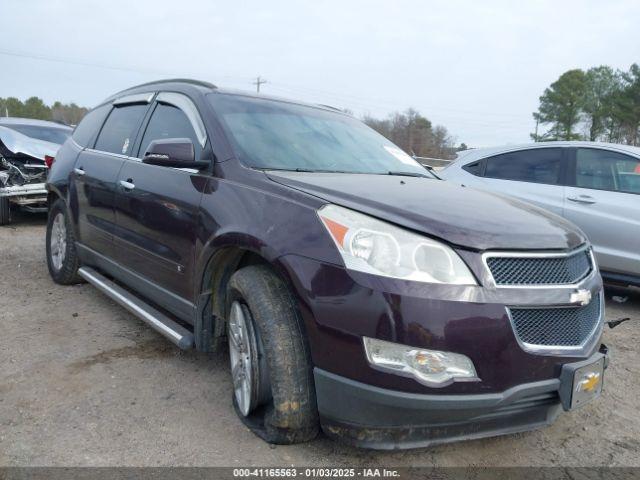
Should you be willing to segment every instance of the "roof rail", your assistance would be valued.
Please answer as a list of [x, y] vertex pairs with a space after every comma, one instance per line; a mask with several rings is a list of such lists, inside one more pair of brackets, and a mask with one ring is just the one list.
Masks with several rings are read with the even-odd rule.
[[330, 105], [322, 104], [316, 104], [317, 106], [325, 108], [336, 111], [342, 113], [346, 113], [345, 111], [341, 109]]
[[209, 82], [198, 80], [192, 79], [178, 78], [173, 79], [165, 79], [153, 81], [131, 87], [123, 91], [125, 91], [146, 86], [165, 83], [185, 83], [206, 88], [217, 89], [217, 86]]

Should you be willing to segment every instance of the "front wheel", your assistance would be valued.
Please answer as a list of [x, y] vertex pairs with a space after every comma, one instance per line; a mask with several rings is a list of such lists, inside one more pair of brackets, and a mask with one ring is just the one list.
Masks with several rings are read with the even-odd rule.
[[227, 329], [234, 394], [233, 399], [236, 411], [244, 423], [255, 433], [270, 443], [283, 444], [299, 443], [313, 439], [318, 434], [319, 424], [310, 357], [295, 303], [286, 285], [270, 268], [260, 265], [244, 267], [235, 273], [230, 280], [227, 298]]
[[79, 260], [77, 254], [75, 242], [75, 237], [72, 225], [68, 215], [66, 206], [62, 199], [57, 199], [50, 208], [48, 219], [46, 237], [46, 252], [48, 269], [53, 280], [57, 283], [65, 285], [79, 283], [83, 280], [78, 276]]

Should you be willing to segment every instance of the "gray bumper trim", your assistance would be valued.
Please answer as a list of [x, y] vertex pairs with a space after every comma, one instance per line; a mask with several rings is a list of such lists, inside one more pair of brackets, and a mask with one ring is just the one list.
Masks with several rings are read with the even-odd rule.
[[323, 430], [327, 435], [361, 447], [383, 449], [415, 448], [456, 441], [481, 438], [531, 430], [552, 424], [563, 408], [568, 408], [575, 369], [604, 358], [604, 367], [608, 365], [607, 346], [601, 345], [600, 350], [587, 359], [577, 362], [564, 364], [559, 378], [518, 385], [500, 393], [457, 395], [426, 395], [389, 390], [365, 384], [315, 368], [314, 374], [318, 409]]
[[326, 435], [360, 447], [379, 449], [402, 449], [423, 447], [456, 441], [494, 436], [526, 431], [550, 425], [562, 410], [558, 390], [561, 382], [557, 379], [516, 386], [502, 393], [470, 395], [422, 395], [382, 389], [344, 378], [316, 368], [314, 372], [318, 406], [322, 428]]
[[515, 386], [501, 393], [466, 395], [427, 395], [395, 391], [368, 385], [315, 368], [314, 374], [319, 413], [322, 417], [354, 424], [379, 427], [417, 426], [422, 424], [443, 423], [473, 418], [504, 407], [520, 400], [539, 397], [555, 397], [559, 405], [557, 394], [560, 387], [560, 379], [553, 379]]

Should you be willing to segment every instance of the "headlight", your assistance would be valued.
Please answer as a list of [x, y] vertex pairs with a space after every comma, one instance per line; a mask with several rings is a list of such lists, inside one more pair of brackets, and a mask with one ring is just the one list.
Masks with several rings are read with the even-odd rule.
[[472, 361], [464, 355], [455, 353], [421, 349], [390, 342], [364, 337], [364, 345], [367, 358], [370, 364], [380, 369], [405, 376], [411, 376], [421, 383], [433, 387], [443, 387], [455, 381], [479, 381]]
[[440, 283], [466, 285], [477, 285], [475, 279], [468, 268], [456, 253], [446, 245], [349, 209], [333, 205], [326, 205], [317, 212], [338, 248], [347, 268], [367, 273], [401, 279], [433, 283]]

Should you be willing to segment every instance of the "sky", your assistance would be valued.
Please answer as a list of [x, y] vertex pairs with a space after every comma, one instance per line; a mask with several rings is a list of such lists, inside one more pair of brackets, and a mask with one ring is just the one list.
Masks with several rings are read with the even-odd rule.
[[640, 60], [640, 9], [636, 0], [578, 1], [364, 0], [323, 1], [281, 0], [258, 1], [172, 0], [0, 0], [0, 97], [14, 96], [23, 100], [35, 94], [49, 103], [58, 100], [90, 107], [119, 90], [155, 79], [185, 77], [210, 81], [221, 87], [255, 91], [254, 80], [259, 75], [268, 81], [261, 86], [262, 93], [350, 109], [357, 117], [366, 114], [381, 117], [413, 107], [436, 124], [444, 125], [457, 140], [473, 147], [527, 142], [536, 125], [532, 117], [544, 89], [566, 70], [606, 64], [623, 70]]

